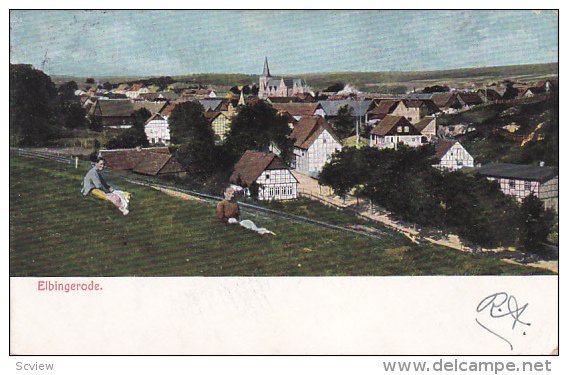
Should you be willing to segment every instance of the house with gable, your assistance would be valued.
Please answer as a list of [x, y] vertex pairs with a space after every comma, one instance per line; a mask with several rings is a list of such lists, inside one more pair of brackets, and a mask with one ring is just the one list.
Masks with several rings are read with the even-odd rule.
[[428, 142], [431, 142], [433, 138], [437, 136], [437, 117], [426, 116], [413, 126], [426, 138]]
[[406, 118], [410, 123], [414, 124], [419, 122], [424, 117], [438, 113], [441, 110], [430, 100], [420, 100], [404, 99], [406, 100], [401, 100], [392, 112], [392, 115], [397, 116], [402, 116]]
[[258, 188], [258, 200], [285, 200], [297, 198], [298, 190], [298, 181], [291, 172], [287, 165], [279, 157], [273, 153], [266, 153], [257, 151], [247, 150], [236, 164], [230, 178], [230, 183], [244, 188], [246, 195], [251, 196], [251, 187], [256, 184]]
[[392, 148], [397, 149], [399, 142], [410, 147], [417, 147], [423, 144], [422, 135], [407, 119], [406, 117], [401, 116], [387, 115], [380, 123], [371, 130], [369, 143], [371, 147], [377, 147], [381, 149], [388, 148]]
[[467, 167], [474, 167], [474, 159], [457, 140], [441, 139], [435, 145], [435, 159], [439, 162], [433, 166], [439, 169], [452, 171]]
[[305, 117], [319, 116], [324, 117], [327, 115], [324, 110], [321, 104], [317, 103], [273, 103], [272, 106], [276, 109], [278, 113], [282, 115], [286, 113], [294, 117], [298, 121]]
[[441, 93], [432, 93], [431, 99], [434, 103], [442, 112], [447, 113], [452, 113], [463, 108], [463, 104], [458, 98], [456, 93], [448, 92]]
[[205, 112], [205, 117], [211, 126], [215, 134], [216, 143], [222, 143], [225, 139], [226, 135], [230, 129], [230, 123], [231, 121], [229, 117], [220, 111], [211, 111], [209, 112]]
[[330, 125], [326, 121], [322, 116], [313, 116], [311, 117], [303, 117], [295, 126], [290, 136], [294, 141], [294, 155], [295, 159], [293, 165], [298, 172], [310, 175], [318, 175], [321, 171], [325, 163], [330, 159], [332, 154], [342, 148], [342, 144]]

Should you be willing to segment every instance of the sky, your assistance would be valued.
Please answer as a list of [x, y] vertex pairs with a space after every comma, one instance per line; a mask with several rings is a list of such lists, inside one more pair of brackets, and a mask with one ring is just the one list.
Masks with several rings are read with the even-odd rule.
[[332, 11], [315, 10], [293, 11], [203, 11], [137, 11], [21, 10], [10, 12], [10, 63], [29, 63], [49, 74], [84, 76], [159, 75], [180, 75], [198, 73], [236, 73], [261, 74], [265, 55], [268, 60], [273, 75], [327, 72], [437, 70], [487, 66], [558, 62], [558, 15], [553, 11], [396, 11], [392, 10]]

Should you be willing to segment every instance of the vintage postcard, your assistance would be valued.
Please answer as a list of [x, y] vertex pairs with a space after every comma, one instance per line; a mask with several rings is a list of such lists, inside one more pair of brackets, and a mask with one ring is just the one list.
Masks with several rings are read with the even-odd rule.
[[10, 353], [14, 355], [196, 355], [200, 354], [543, 355], [558, 354], [559, 144], [559, 11], [551, 10], [34, 10], [10, 10], [9, 129], [9, 183]]

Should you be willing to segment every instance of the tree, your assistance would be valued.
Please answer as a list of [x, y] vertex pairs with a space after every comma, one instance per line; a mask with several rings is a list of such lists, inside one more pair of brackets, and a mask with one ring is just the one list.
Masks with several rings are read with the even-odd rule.
[[225, 148], [235, 162], [247, 150], [268, 151], [269, 147], [273, 144], [281, 151], [281, 156], [285, 161], [289, 161], [292, 154], [293, 145], [292, 140], [288, 138], [290, 131], [286, 119], [278, 114], [274, 108], [264, 101], [258, 101], [258, 102], [244, 106], [240, 110], [237, 116], [233, 118], [230, 131], [225, 142]]
[[444, 85], [445, 86], [439, 85], [432, 85], [434, 86], [425, 87], [422, 91], [422, 93], [430, 93], [445, 92], [449, 92], [450, 90], [450, 88], [448, 86]]
[[10, 110], [9, 115], [10, 142], [24, 146], [41, 146], [57, 136], [59, 131], [57, 119], [57, 90], [49, 76], [27, 64], [10, 64], [9, 99]]
[[348, 137], [355, 133], [355, 118], [353, 115], [353, 108], [348, 105], [345, 105], [339, 108], [337, 116], [332, 123], [334, 129], [338, 136], [343, 139]]
[[328, 87], [324, 90], [322, 91], [327, 92], [338, 92], [344, 89], [345, 88], [345, 84], [341, 82], [337, 82]]
[[390, 149], [380, 150], [366, 146], [360, 149], [346, 147], [332, 156], [331, 160], [325, 165], [319, 177], [320, 183], [331, 187], [339, 196], [351, 192], [385, 208], [405, 220], [429, 226], [443, 226], [458, 233], [462, 238], [483, 246], [504, 246], [513, 245], [518, 237], [517, 225], [518, 207], [513, 198], [502, 193], [497, 183], [489, 181], [481, 176], [465, 174], [461, 172], [444, 173], [432, 167], [434, 150], [430, 145], [414, 148], [401, 145], [398, 150]]
[[59, 86], [58, 90], [59, 100], [62, 102], [75, 101], [76, 99], [75, 92], [78, 88], [77, 83], [74, 81], [69, 81]]
[[513, 82], [509, 81], [505, 81], [506, 89], [504, 93], [503, 94], [503, 99], [513, 99], [517, 97], [519, 92], [519, 90], [513, 86]]
[[94, 78], [87, 78], [85, 82], [85, 83], [90, 84], [94, 84], [95, 82]]
[[86, 117], [85, 109], [78, 103], [69, 103], [61, 107], [61, 114], [63, 122], [63, 126], [69, 129], [86, 128]]
[[210, 134], [213, 138], [213, 131], [204, 114], [205, 111], [203, 106], [198, 102], [185, 102], [177, 105], [172, 112], [169, 122], [172, 142], [180, 144], [198, 138], [201, 134], [208, 138]]
[[113, 86], [113, 85], [108, 82], [108, 81], [103, 83], [102, 88], [109, 91], [112, 90]]
[[148, 146], [149, 144], [144, 128], [145, 123], [151, 114], [147, 109], [142, 108], [132, 113], [133, 121], [133, 125], [130, 129], [125, 130], [115, 137], [109, 140], [106, 147], [110, 149], [123, 148], [132, 148], [142, 146]]
[[192, 176], [194, 178], [205, 179], [215, 172], [222, 164], [222, 156], [219, 152], [219, 148], [215, 146], [213, 129], [204, 116], [204, 108], [199, 102], [185, 102], [177, 105], [173, 111], [169, 120], [170, 124], [170, 130], [173, 142], [180, 144], [176, 152], [176, 158]]
[[538, 197], [531, 193], [530, 195], [523, 199], [520, 209], [520, 221], [519, 225], [520, 229], [519, 243], [522, 248], [529, 252], [538, 253], [542, 252], [544, 243], [546, 242], [548, 235], [551, 231], [554, 224], [554, 213], [549, 210], [545, 210], [543, 203]]
[[255, 84], [254, 84], [251, 89], [251, 94], [254, 96], [258, 96], [259, 91], [259, 87]]

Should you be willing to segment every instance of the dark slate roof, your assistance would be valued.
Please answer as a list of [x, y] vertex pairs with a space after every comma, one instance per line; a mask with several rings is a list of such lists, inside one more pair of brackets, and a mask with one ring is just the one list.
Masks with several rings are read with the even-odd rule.
[[432, 98], [433, 94], [434, 93], [410, 93], [406, 95], [407, 100], [408, 99], [417, 100], [429, 100]]
[[239, 183], [249, 186], [267, 169], [289, 169], [286, 165], [278, 156], [273, 153], [266, 153], [257, 151], [247, 150], [235, 165], [233, 172], [230, 178], [230, 183], [236, 184]]
[[353, 109], [353, 116], [364, 116], [368, 110], [372, 103], [372, 100], [358, 100], [360, 101], [352, 100], [327, 100], [323, 101], [318, 102], [324, 110], [327, 116], [337, 116], [340, 108], [346, 106], [346, 105]]
[[212, 111], [216, 110], [223, 101], [223, 99], [219, 99], [216, 98], [212, 99], [201, 99], [197, 101], [204, 107], [204, 108], [206, 112], [208, 111]]
[[543, 182], [547, 181], [557, 176], [558, 176], [558, 168], [552, 167], [530, 165], [512, 164], [499, 163], [495, 164], [490, 164], [472, 169], [471, 172], [490, 177], [536, 181]]
[[[375, 127], [371, 130], [371, 134], [380, 136], [393, 135], [399, 134], [402, 135], [422, 135], [416, 129], [405, 117], [401, 116], [396, 116], [388, 115]], [[409, 126], [409, 132], [397, 132], [396, 129], [399, 126]]]
[[303, 117], [295, 126], [290, 136], [290, 138], [294, 139], [294, 146], [303, 149], [308, 149], [323, 131], [323, 130], [327, 130], [334, 139], [339, 143], [341, 142], [330, 125], [326, 122], [324, 118], [320, 116], [312, 116], [310, 117]]

